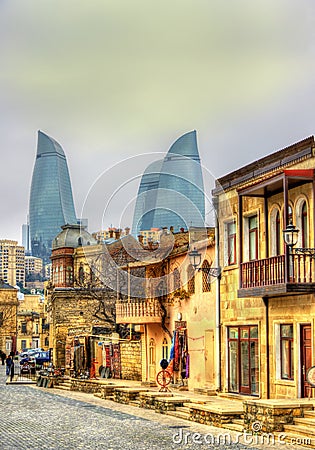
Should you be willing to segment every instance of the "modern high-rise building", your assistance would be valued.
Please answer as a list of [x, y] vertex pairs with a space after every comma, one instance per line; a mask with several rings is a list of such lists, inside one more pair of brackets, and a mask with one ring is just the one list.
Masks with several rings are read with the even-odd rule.
[[199, 227], [205, 226], [205, 202], [203, 178], [195, 130], [182, 136], [173, 144], [164, 158], [150, 164], [143, 174], [138, 192], [133, 221], [132, 234], [137, 235], [143, 230], [150, 230], [154, 228], [173, 227], [175, 232], [182, 228], [187, 229], [192, 226]]
[[38, 137], [37, 154], [33, 173], [30, 196], [29, 213], [30, 234], [32, 255], [43, 259], [44, 263], [49, 263], [53, 239], [60, 231], [60, 226], [67, 224], [76, 224], [77, 220], [75, 210], [69, 173], [65, 154], [60, 144], [39, 130]]
[[29, 224], [27, 221], [27, 223], [22, 225], [22, 244], [25, 249], [25, 255], [26, 255], [30, 256], [31, 254], [30, 238], [29, 229]]
[[19, 245], [17, 241], [5, 239], [0, 241], [0, 279], [1, 281], [15, 287], [18, 283], [19, 284], [24, 287], [25, 277], [25, 256], [24, 247]]

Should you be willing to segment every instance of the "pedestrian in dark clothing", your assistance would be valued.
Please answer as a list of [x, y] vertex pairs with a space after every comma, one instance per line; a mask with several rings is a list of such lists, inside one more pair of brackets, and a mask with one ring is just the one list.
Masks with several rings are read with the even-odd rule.
[[13, 360], [10, 368], [10, 381], [12, 382], [14, 375], [14, 362]]
[[6, 358], [6, 375], [9, 376], [10, 374], [10, 370], [13, 363], [13, 361], [10, 355]]
[[0, 357], [2, 361], [2, 365], [6, 364], [5, 363], [6, 357], [6, 355], [2, 350], [1, 353]]

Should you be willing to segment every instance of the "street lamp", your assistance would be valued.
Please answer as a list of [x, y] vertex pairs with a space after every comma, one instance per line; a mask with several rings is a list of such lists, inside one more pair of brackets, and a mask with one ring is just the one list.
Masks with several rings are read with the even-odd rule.
[[191, 265], [193, 266], [195, 270], [197, 269], [201, 262], [201, 253], [197, 251], [196, 247], [194, 247], [194, 249], [188, 253], [190, 260]]
[[217, 278], [220, 277], [221, 273], [221, 268], [203, 267], [198, 267], [201, 263], [201, 253], [199, 253], [195, 246], [194, 249], [188, 253], [190, 260], [191, 265], [194, 267], [194, 270], [205, 272], [209, 275]]
[[292, 249], [296, 244], [298, 240], [299, 229], [295, 227], [291, 222], [290, 225], [289, 223], [284, 231], [283, 229], [283, 238], [286, 245], [292, 250]]
[[292, 223], [289, 223], [286, 228], [283, 232], [283, 237], [284, 241], [288, 248], [288, 256], [286, 264], [289, 280], [292, 280], [294, 275], [294, 269], [293, 264], [294, 266], [293, 255], [293, 248], [296, 244], [298, 240], [299, 229], [295, 227]]

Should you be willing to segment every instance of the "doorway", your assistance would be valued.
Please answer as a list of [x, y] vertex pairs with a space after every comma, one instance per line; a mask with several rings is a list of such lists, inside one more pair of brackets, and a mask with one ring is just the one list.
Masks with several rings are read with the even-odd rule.
[[311, 330], [311, 324], [302, 324], [300, 327], [300, 339], [301, 349], [300, 347], [301, 365], [300, 364], [301, 371], [300, 375], [301, 381], [301, 397], [303, 398], [308, 397], [310, 386], [306, 378], [307, 373], [308, 369], [312, 366], [312, 344], [311, 339], [312, 335]]
[[228, 334], [228, 388], [229, 392], [251, 395], [259, 395], [259, 368], [258, 345], [258, 326], [240, 326], [238, 327], [229, 327]]

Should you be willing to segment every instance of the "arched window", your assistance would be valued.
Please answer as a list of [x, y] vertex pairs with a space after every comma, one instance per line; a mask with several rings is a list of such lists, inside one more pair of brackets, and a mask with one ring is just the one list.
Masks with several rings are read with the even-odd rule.
[[301, 213], [301, 231], [302, 243], [302, 247], [308, 247], [308, 220], [307, 205], [305, 201], [304, 201], [302, 206]]
[[181, 285], [180, 273], [176, 267], [173, 272], [173, 283], [174, 291], [180, 289]]
[[279, 209], [276, 214], [275, 221], [275, 244], [276, 255], [280, 255], [281, 253], [281, 233], [280, 218], [280, 214]]
[[292, 208], [289, 204], [288, 207], [288, 224], [292, 224], [293, 223], [293, 219]]
[[162, 359], [164, 359], [168, 360], [168, 345], [167, 340], [168, 339], [164, 338], [162, 344]]
[[84, 273], [84, 269], [82, 264], [80, 264], [79, 271], [79, 283], [81, 286], [84, 282], [85, 275]]
[[189, 294], [194, 294], [195, 292], [195, 272], [193, 266], [190, 264], [187, 269], [187, 280], [188, 278], [187, 289]]
[[210, 266], [209, 262], [206, 260], [205, 259], [202, 265], [202, 292], [209, 292], [211, 289], [211, 281], [209, 272]]

